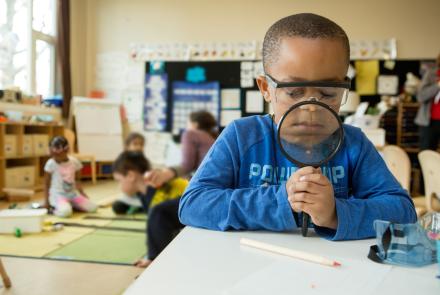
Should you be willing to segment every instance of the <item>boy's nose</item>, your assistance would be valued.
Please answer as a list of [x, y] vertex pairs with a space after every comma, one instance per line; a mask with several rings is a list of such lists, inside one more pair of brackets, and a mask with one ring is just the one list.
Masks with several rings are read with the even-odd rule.
[[315, 104], [305, 104], [299, 107], [301, 108], [299, 109], [311, 112], [315, 112], [317, 108]]

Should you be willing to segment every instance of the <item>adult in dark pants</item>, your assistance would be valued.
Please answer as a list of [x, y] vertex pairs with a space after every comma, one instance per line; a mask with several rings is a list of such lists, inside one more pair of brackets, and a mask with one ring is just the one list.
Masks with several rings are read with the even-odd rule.
[[436, 150], [440, 140], [440, 53], [437, 58], [436, 67], [432, 69], [428, 69], [424, 75], [417, 94], [417, 99], [421, 104], [414, 122], [419, 126], [419, 131], [420, 149], [423, 150], [427, 149]]

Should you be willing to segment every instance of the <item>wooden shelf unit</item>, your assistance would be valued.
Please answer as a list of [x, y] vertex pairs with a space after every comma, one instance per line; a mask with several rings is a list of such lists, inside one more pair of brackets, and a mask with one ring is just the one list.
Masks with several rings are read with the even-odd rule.
[[413, 121], [419, 107], [419, 103], [398, 103], [397, 122], [397, 129], [396, 131], [397, 135], [396, 140], [396, 144], [406, 150], [410, 151], [418, 149], [418, 129]]
[[[22, 187], [38, 191], [43, 189], [44, 165], [49, 158], [49, 149], [40, 150], [36, 155], [35, 145], [32, 143], [32, 149], [28, 154], [24, 155], [24, 142], [25, 136], [44, 135], [47, 139], [47, 147], [51, 138], [55, 136], [64, 134], [64, 128], [62, 125], [54, 124], [34, 123], [11, 122], [0, 123], [0, 196], [4, 196], [3, 189], [6, 185], [6, 169], [10, 168], [28, 166], [34, 167], [34, 186]], [[6, 155], [5, 148], [5, 137], [12, 134], [16, 139], [15, 153], [13, 154]]]

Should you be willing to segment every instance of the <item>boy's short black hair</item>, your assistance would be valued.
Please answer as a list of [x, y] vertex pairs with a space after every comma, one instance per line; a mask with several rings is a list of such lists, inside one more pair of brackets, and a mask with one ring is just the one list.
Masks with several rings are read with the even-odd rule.
[[68, 140], [63, 136], [54, 136], [49, 143], [49, 147], [51, 148], [60, 149], [64, 149], [68, 147], [69, 145]]
[[144, 145], [145, 143], [145, 137], [141, 134], [137, 132], [131, 132], [127, 137], [125, 140], [125, 147], [127, 148], [131, 143], [133, 141], [136, 139], [140, 139], [143, 143]]
[[267, 71], [271, 64], [277, 61], [281, 39], [287, 37], [300, 37], [313, 39], [317, 38], [340, 39], [346, 49], [347, 65], [348, 65], [350, 58], [350, 47], [348, 37], [344, 30], [337, 24], [331, 20], [319, 15], [308, 13], [301, 13], [288, 16], [279, 20], [272, 25], [266, 33], [263, 43], [263, 62], [264, 70]]
[[134, 171], [143, 174], [151, 169], [151, 165], [149, 161], [142, 152], [132, 151], [124, 151], [116, 159], [113, 164], [113, 172], [121, 174], [125, 176], [130, 171]]

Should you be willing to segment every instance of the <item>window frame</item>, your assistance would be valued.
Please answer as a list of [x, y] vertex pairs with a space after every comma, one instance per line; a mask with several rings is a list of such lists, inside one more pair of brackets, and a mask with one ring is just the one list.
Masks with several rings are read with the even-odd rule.
[[51, 56], [51, 71], [49, 92], [53, 95], [55, 94], [56, 86], [57, 54], [57, 32], [56, 27], [57, 21], [56, 0], [49, 0], [53, 1], [54, 7], [53, 14], [54, 26], [53, 30], [54, 34], [53, 36], [34, 29], [33, 26], [33, 8], [34, 0], [27, 0], [28, 8], [28, 40], [29, 44], [28, 63], [28, 82], [27, 89], [32, 93], [41, 94], [37, 92], [37, 88], [36, 75], [37, 77], [36, 69], [37, 53], [36, 48], [37, 40], [41, 41], [46, 42], [52, 46], [53, 48]]

